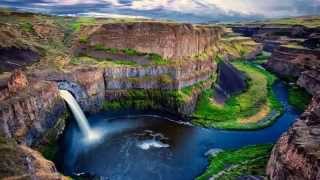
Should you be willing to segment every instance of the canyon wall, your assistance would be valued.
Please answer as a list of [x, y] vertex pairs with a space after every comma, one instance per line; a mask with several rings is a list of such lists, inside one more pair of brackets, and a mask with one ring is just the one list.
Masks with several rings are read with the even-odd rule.
[[20, 145], [12, 140], [5, 139], [0, 136], [0, 151], [2, 152], [0, 155], [1, 162], [0, 163], [1, 171], [0, 175], [0, 179], [33, 179], [42, 180], [53, 179], [57, 180], [62, 179], [68, 179], [61, 175], [57, 170], [53, 162], [47, 160], [38, 152], [24, 145]]
[[105, 82], [107, 90], [124, 89], [180, 89], [197, 83], [198, 82], [208, 80], [212, 74], [214, 74], [216, 69], [216, 65], [212, 62], [211, 58], [207, 60], [191, 61], [182, 62], [178, 64], [172, 65], [155, 66], [145, 67], [114, 67], [106, 68], [105, 73]]
[[[124, 65], [100, 66], [83, 64], [66, 66], [63, 70], [44, 69], [26, 70], [25, 73], [18, 71], [7, 77], [1, 76], [0, 81], [1, 85], [0, 102], [0, 133], [7, 138], [12, 138], [23, 144], [34, 146], [40, 144], [47, 132], [55, 128], [57, 124], [64, 124], [65, 113], [67, 109], [65, 103], [59, 96], [59, 89], [69, 90], [75, 97], [84, 111], [88, 113], [94, 113], [102, 110], [107, 99], [117, 101], [126, 96], [120, 95], [124, 91], [137, 90], [143, 92], [150, 90], [149, 97], [155, 104], [160, 102], [162, 108], [171, 111], [172, 113], [191, 114], [195, 107], [200, 90], [193, 90], [184, 103], [179, 103], [177, 97], [167, 97], [165, 93], [177, 93], [180, 89], [208, 81], [204, 87], [209, 88], [213, 82], [209, 79], [215, 74], [216, 66], [210, 55], [204, 58], [195, 58], [190, 56], [205, 52], [211, 47], [216, 46], [222, 32], [220, 27], [196, 26], [184, 24], [158, 23], [137, 23], [111, 24], [84, 27], [88, 40], [89, 45], [101, 44], [111, 48], [133, 48], [143, 52], [158, 53], [166, 57], [173, 58], [174, 63], [155, 65], [138, 65], [130, 66]], [[37, 31], [45, 33], [46, 29], [39, 27]], [[78, 47], [78, 43], [75, 39], [73, 48]], [[25, 85], [20, 85], [22, 81], [26, 81]], [[154, 91], [160, 91], [163, 96]], [[172, 108], [167, 108], [169, 103]], [[60, 132], [57, 129], [56, 136]]]
[[256, 41], [264, 44], [264, 50], [270, 52], [277, 48], [281, 45], [292, 43], [300, 43], [309, 48], [313, 49], [318, 47], [317, 43], [319, 43], [316, 35], [320, 33], [320, 28], [312, 28], [299, 25], [285, 25], [263, 24], [246, 24], [244, 25], [232, 25], [231, 27], [234, 32], [242, 34], [245, 36], [252, 37]]
[[267, 173], [269, 178], [274, 180], [291, 179], [305, 179], [312, 180], [320, 178], [320, 151], [319, 153], [320, 145], [320, 96], [316, 95], [313, 99], [311, 104], [308, 108], [300, 117], [288, 131], [281, 136], [274, 148], [271, 154], [267, 169]]
[[294, 47], [288, 46], [279, 46], [281, 47], [275, 49], [272, 54], [271, 58], [269, 60], [266, 65], [267, 67], [268, 68], [277, 74], [283, 77], [291, 77], [298, 78], [301, 76], [302, 72], [309, 70], [317, 71], [320, 67], [320, 51], [318, 50], [314, 50], [301, 47], [297, 46], [298, 47], [292, 46]]
[[63, 101], [59, 96], [57, 84], [49, 81], [29, 81], [19, 72], [15, 72], [8, 82], [7, 87], [1, 89], [2, 99], [0, 102], [0, 134], [8, 138], [14, 138], [19, 142], [28, 145], [34, 144], [36, 140], [40, 138], [42, 134], [52, 127], [64, 112], [66, 108]]
[[128, 48], [147, 53], [156, 53], [166, 58], [173, 59], [178, 59], [199, 54], [216, 45], [222, 33], [222, 29], [219, 27], [201, 26], [197, 26], [189, 24], [163, 23], [159, 22], [139, 22], [135, 23], [123, 23], [107, 24], [96, 26], [90, 26], [82, 28], [80, 36], [86, 38], [86, 44], [90, 46], [101, 45], [108, 48], [112, 48], [123, 49]]

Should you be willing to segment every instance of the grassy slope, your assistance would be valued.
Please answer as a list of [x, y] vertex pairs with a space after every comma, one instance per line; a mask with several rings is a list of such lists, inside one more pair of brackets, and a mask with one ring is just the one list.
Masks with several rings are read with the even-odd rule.
[[260, 22], [262, 23], [267, 24], [272, 24], [289, 25], [303, 25], [307, 27], [319, 27], [320, 25], [320, 17], [318, 16], [308, 16], [310, 17], [305, 17], [289, 18], [273, 19], [265, 21]]
[[[212, 90], [208, 90], [203, 93], [199, 101], [194, 115], [196, 118], [193, 123], [207, 127], [221, 128], [226, 129], [252, 129], [261, 128], [269, 125], [282, 110], [281, 104], [276, 100], [271, 87], [276, 79], [276, 77], [264, 70], [257, 67], [253, 65], [238, 61], [233, 63], [235, 67], [247, 74], [250, 80], [248, 83], [249, 87], [246, 91], [229, 99], [224, 105], [219, 105], [213, 101], [213, 95]], [[260, 111], [260, 109], [263, 105], [267, 105], [274, 111], [274, 115], [265, 123], [250, 123], [244, 124], [239, 122], [240, 120], [254, 115]]]
[[236, 150], [230, 150], [224, 151], [219, 153], [214, 156], [210, 157], [210, 163], [207, 169], [201, 176], [197, 177], [197, 180], [206, 180], [215, 175], [223, 171], [225, 172], [215, 179], [233, 179], [244, 174], [248, 175], [252, 175], [265, 176], [265, 171], [266, 165], [273, 145], [256, 145], [254, 146], [250, 146], [246, 147]]
[[304, 89], [297, 87], [291, 87], [293, 86], [289, 87], [288, 96], [289, 96], [288, 98], [289, 104], [290, 104], [296, 108], [301, 111], [304, 111], [307, 107], [309, 104], [311, 100], [312, 96], [305, 91]]

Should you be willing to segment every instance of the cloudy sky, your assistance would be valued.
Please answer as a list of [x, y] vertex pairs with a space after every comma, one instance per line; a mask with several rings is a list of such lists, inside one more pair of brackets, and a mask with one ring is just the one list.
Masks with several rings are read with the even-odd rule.
[[23, 10], [39, 12], [62, 15], [71, 15], [117, 17], [140, 17], [162, 19], [170, 19], [178, 21], [200, 22], [217, 21], [233, 21], [253, 19], [270, 18], [309, 15], [320, 15], [320, 0], [0, 0], [0, 7], [9, 7]]

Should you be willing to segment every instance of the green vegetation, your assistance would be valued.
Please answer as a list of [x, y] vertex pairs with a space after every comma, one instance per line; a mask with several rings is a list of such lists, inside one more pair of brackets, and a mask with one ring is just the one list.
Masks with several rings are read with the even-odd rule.
[[248, 54], [253, 51], [256, 47], [256, 43], [248, 38], [236, 37], [231, 37], [227, 38], [224, 38], [219, 44], [220, 48], [222, 49], [221, 53], [223, 54], [227, 54], [235, 58], [243, 58]]
[[296, 108], [301, 111], [304, 111], [307, 107], [309, 104], [311, 100], [312, 96], [303, 89], [296, 86], [290, 86], [288, 90], [288, 100], [289, 104], [290, 104]]
[[23, 31], [31, 33], [35, 31], [34, 30], [32, 23], [28, 22], [21, 22], [20, 25], [20, 27]]
[[168, 63], [168, 60], [163, 58], [161, 58], [163, 57], [159, 55], [154, 53], [150, 53], [152, 54], [148, 54], [149, 58], [154, 64], [159, 65], [164, 65]]
[[211, 178], [209, 177], [215, 176], [215, 179], [221, 180], [230, 179], [235, 179], [239, 176], [245, 174], [250, 175], [265, 176], [265, 171], [267, 162], [269, 158], [270, 153], [272, 149], [272, 145], [266, 144], [268, 145], [259, 145], [244, 147], [240, 149], [236, 150], [227, 150], [210, 157], [210, 163], [205, 173], [195, 179], [200, 180], [206, 180]]
[[94, 65], [106, 67], [111, 66], [111, 67], [116, 66], [137, 66], [137, 63], [133, 61], [125, 60], [121, 60], [103, 59], [97, 59], [85, 56], [80, 56], [82, 57], [75, 57], [71, 59], [70, 64], [75, 65]]
[[67, 112], [61, 116], [57, 122], [54, 127], [48, 130], [47, 131], [42, 140], [43, 143], [44, 141], [44, 144], [39, 144], [37, 148], [39, 148], [38, 149], [46, 159], [54, 161], [52, 160], [54, 160], [59, 149], [58, 148], [58, 144], [57, 135], [61, 129], [63, 129], [66, 123], [66, 121], [69, 117], [69, 113]]
[[1, 136], [0, 137], [0, 160], [1, 158], [0, 165], [0, 179], [7, 178], [5, 177], [12, 176], [17, 176], [23, 174], [25, 171], [23, 155], [23, 151], [22, 153], [20, 148], [19, 150], [17, 143], [12, 139], [8, 139]]
[[[103, 105], [103, 110], [115, 110], [128, 108], [132, 108], [141, 110], [146, 109], [167, 109], [171, 110], [175, 109], [179, 106], [188, 102], [193, 91], [200, 91], [206, 87], [207, 81], [203, 81], [191, 86], [183, 88], [180, 90], [162, 90], [158, 89], [142, 90], [135, 89], [127, 90], [124, 94], [123, 98], [112, 101], [105, 101]], [[171, 77], [165, 75], [159, 76], [161, 83], [171, 83], [168, 81], [172, 81]]]
[[[193, 123], [207, 127], [221, 128], [226, 129], [252, 129], [261, 128], [271, 124], [282, 112], [282, 106], [276, 99], [272, 90], [272, 85], [275, 81], [276, 77], [268, 72], [251, 64], [239, 61], [232, 63], [236, 68], [246, 73], [249, 78], [248, 85], [248, 89], [244, 92], [238, 95], [232, 97], [223, 105], [216, 103], [213, 99], [213, 94], [212, 90], [208, 90], [204, 91], [200, 98], [195, 111]], [[254, 122], [242, 122], [242, 120], [257, 115], [263, 116], [254, 119], [260, 118]], [[259, 112], [264, 110], [266, 112]]]
[[88, 38], [84, 36], [83, 36], [79, 38], [79, 42], [84, 44], [88, 42]]
[[72, 30], [76, 32], [78, 32], [80, 30], [81, 26], [94, 25], [96, 24], [96, 19], [91, 17], [80, 17], [78, 18], [73, 22], [70, 24]]
[[[139, 64], [135, 62], [134, 58], [138, 58], [139, 56], [145, 58], [145, 60], [151, 61], [147, 64], [150, 65], [166, 65], [171, 62], [169, 60], [164, 58], [160, 55], [155, 53], [145, 53], [137, 51], [134, 49], [127, 48], [123, 49], [112, 48], [108, 48], [101, 44], [96, 44], [93, 48], [94, 50], [99, 51], [104, 51], [108, 53], [114, 54], [131, 56], [133, 58], [130, 58], [133, 60], [120, 60], [104, 59], [99, 59], [93, 60], [96, 58], [92, 57], [91, 60], [86, 59], [85, 61], [79, 61], [79, 58], [75, 58], [71, 63], [75, 65], [80, 65], [81, 63], [88, 64], [97, 64], [96, 60], [97, 61], [99, 62], [106, 61], [113, 62], [120, 65], [122, 64], [127, 65], [137, 65]], [[79, 39], [80, 42], [85, 43], [87, 42], [87, 39], [83, 38], [85, 39]], [[123, 57], [125, 58], [129, 58], [129, 57]], [[122, 61], [123, 63], [120, 62]]]
[[261, 65], [267, 63], [268, 59], [271, 57], [271, 53], [265, 52], [265, 51], [263, 52], [256, 57], [252, 62], [255, 62], [253, 63]]
[[259, 23], [270, 24], [289, 25], [303, 25], [307, 27], [319, 27], [320, 25], [320, 17], [318, 16], [308, 16], [306, 17], [288, 18], [275, 19], [271, 19], [266, 21], [262, 21]]

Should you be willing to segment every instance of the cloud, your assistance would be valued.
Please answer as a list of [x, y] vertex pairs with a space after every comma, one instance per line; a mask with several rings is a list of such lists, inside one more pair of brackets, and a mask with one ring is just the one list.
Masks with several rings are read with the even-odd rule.
[[127, 16], [138, 16], [161, 19], [169, 19], [181, 21], [197, 22], [218, 21], [230, 21], [255, 19], [259, 19], [263, 17], [268, 18], [307, 15], [320, 15], [320, 0], [235, 0], [23, 0], [0, 0], [0, 6], [13, 7], [13, 8], [33, 10], [39, 12], [47, 12], [60, 15], [67, 14], [82, 15], [86, 13], [87, 15], [108, 14], [113, 14]]

